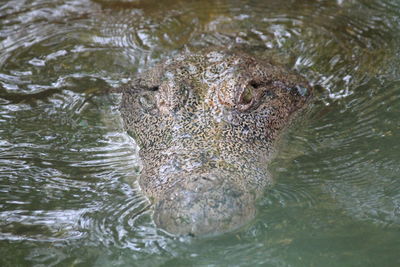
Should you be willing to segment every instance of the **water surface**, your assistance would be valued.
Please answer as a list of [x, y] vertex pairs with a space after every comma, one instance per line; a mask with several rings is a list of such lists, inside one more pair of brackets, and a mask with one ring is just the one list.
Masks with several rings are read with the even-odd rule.
[[[15, 0], [0, 2], [0, 266], [331, 266], [398, 266], [400, 246], [400, 74], [400, 4], [396, 1], [339, 0], [335, 1], [276, 0], [262, 1], [242, 0], [194, 1], [172, 0], [159, 1], [53, 0]], [[148, 66], [182, 51], [196, 51], [209, 46], [227, 46], [247, 50], [258, 56], [272, 57], [299, 72], [321, 88], [307, 117], [290, 129], [270, 169], [277, 183], [267, 190], [260, 201], [256, 220], [236, 232], [208, 239], [172, 238], [156, 228], [151, 218], [151, 208], [136, 185], [141, 166], [136, 144], [123, 130], [118, 109], [118, 96], [103, 93], [109, 88], [125, 83]]]

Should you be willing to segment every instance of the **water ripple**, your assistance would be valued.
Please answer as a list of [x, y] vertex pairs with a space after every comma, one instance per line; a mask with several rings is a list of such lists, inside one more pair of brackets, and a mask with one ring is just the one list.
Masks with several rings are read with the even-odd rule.
[[[302, 143], [305, 139], [295, 139], [299, 147], [311, 149], [302, 153], [300, 157], [308, 158], [305, 165], [301, 159], [298, 165], [300, 173], [309, 173], [304, 183], [312, 185], [322, 184], [325, 191], [329, 193], [338, 204], [344, 207], [348, 214], [361, 220], [370, 221], [383, 226], [399, 227], [400, 223], [399, 201], [400, 195], [397, 190], [387, 190], [391, 188], [398, 188], [398, 148], [399, 128], [397, 120], [398, 112], [393, 112], [400, 110], [399, 81], [389, 81], [383, 77], [379, 79], [373, 79], [355, 89], [354, 94], [347, 99], [346, 103], [336, 104], [319, 120], [314, 121], [308, 131], [315, 136], [315, 143]], [[313, 161], [324, 166], [315, 168]], [[307, 168], [314, 169], [311, 173]]]
[[[377, 258], [397, 263], [398, 229], [400, 223], [399, 144], [399, 52], [400, 6], [398, 1], [337, 0], [285, 1], [232, 0], [204, 1], [170, 0], [166, 1], [46, 0], [18, 1], [0, 3], [0, 255], [1, 266], [72, 266], [113, 266], [204, 265], [253, 265], [296, 266], [300, 260], [306, 265], [320, 265], [328, 258], [338, 265], [355, 265], [345, 259], [354, 258], [357, 264], [376, 262]], [[266, 191], [255, 223], [226, 236], [196, 241], [171, 237], [156, 228], [152, 221], [151, 208], [140, 191], [137, 180], [140, 169], [138, 149], [133, 140], [124, 133], [117, 109], [118, 98], [98, 95], [107, 89], [127, 82], [146, 67], [183, 50], [193, 51], [212, 46], [245, 49], [260, 58], [269, 57], [294, 69], [322, 88], [307, 120], [302, 121], [288, 135], [287, 145], [271, 168], [277, 184]]]

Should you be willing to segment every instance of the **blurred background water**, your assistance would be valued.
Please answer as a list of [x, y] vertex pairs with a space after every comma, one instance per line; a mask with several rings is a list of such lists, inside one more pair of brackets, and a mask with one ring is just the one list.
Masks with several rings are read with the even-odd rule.
[[[0, 2], [0, 266], [329, 266], [400, 266], [400, 87], [400, 2], [393, 0], [216, 0], [212, 1], [154, 0], [6, 0]], [[135, 142], [123, 130], [118, 109], [118, 96], [103, 94], [107, 89], [125, 83], [148, 66], [182, 51], [195, 51], [210, 46], [240, 47], [257, 55], [273, 57], [305, 76], [311, 83], [322, 87], [308, 116], [288, 131], [285, 142], [270, 169], [277, 183], [267, 190], [259, 203], [257, 220], [237, 232], [207, 239], [194, 239], [170, 237], [155, 227], [151, 219], [151, 209], [138, 188], [136, 180], [141, 169]]]

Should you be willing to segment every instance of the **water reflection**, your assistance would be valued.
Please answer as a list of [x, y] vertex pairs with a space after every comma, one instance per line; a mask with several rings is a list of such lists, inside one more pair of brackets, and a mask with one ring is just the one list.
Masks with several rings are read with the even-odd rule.
[[[123, 1], [33, 0], [29, 1], [7, 1], [0, 4], [0, 248], [1, 266], [64, 265], [106, 266], [147, 265], [212, 265], [231, 264], [240, 266], [269, 264], [274, 266], [325, 265], [339, 266], [397, 264], [398, 260], [400, 204], [399, 161], [399, 30], [399, 1], [291, 1], [222, 0], [216, 1]], [[117, 109], [118, 98], [97, 93], [126, 82], [147, 66], [182, 51], [193, 51], [211, 46], [239, 47], [261, 57], [272, 57], [296, 70], [323, 88], [307, 119], [297, 124], [289, 133], [272, 168], [277, 184], [268, 190], [261, 201], [257, 221], [240, 231], [210, 240], [177, 239], [169, 236], [154, 227], [148, 202], [142, 197], [135, 181], [141, 167], [134, 141], [123, 132]]]

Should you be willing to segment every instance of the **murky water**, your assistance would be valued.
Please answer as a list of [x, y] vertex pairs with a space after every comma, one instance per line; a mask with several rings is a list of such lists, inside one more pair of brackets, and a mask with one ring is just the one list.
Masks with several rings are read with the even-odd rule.
[[[399, 266], [400, 245], [400, 2], [393, 0], [359, 1], [353, 0], [321, 1], [297, 0], [259, 1], [243, 0], [193, 1], [173, 0], [160, 1], [52, 0], [14, 0], [0, 2], [0, 266], [268, 266]], [[210, 239], [173, 238], [157, 229], [151, 219], [151, 210], [135, 184], [141, 166], [134, 141], [122, 130], [117, 96], [100, 94], [108, 88], [122, 84], [149, 65], [184, 50], [192, 51], [214, 45], [241, 47], [258, 55], [270, 55], [306, 76], [314, 84], [319, 84], [322, 89], [308, 116], [288, 132], [285, 144], [271, 168], [277, 183], [266, 191], [258, 207], [259, 215], [253, 223], [239, 231]]]

